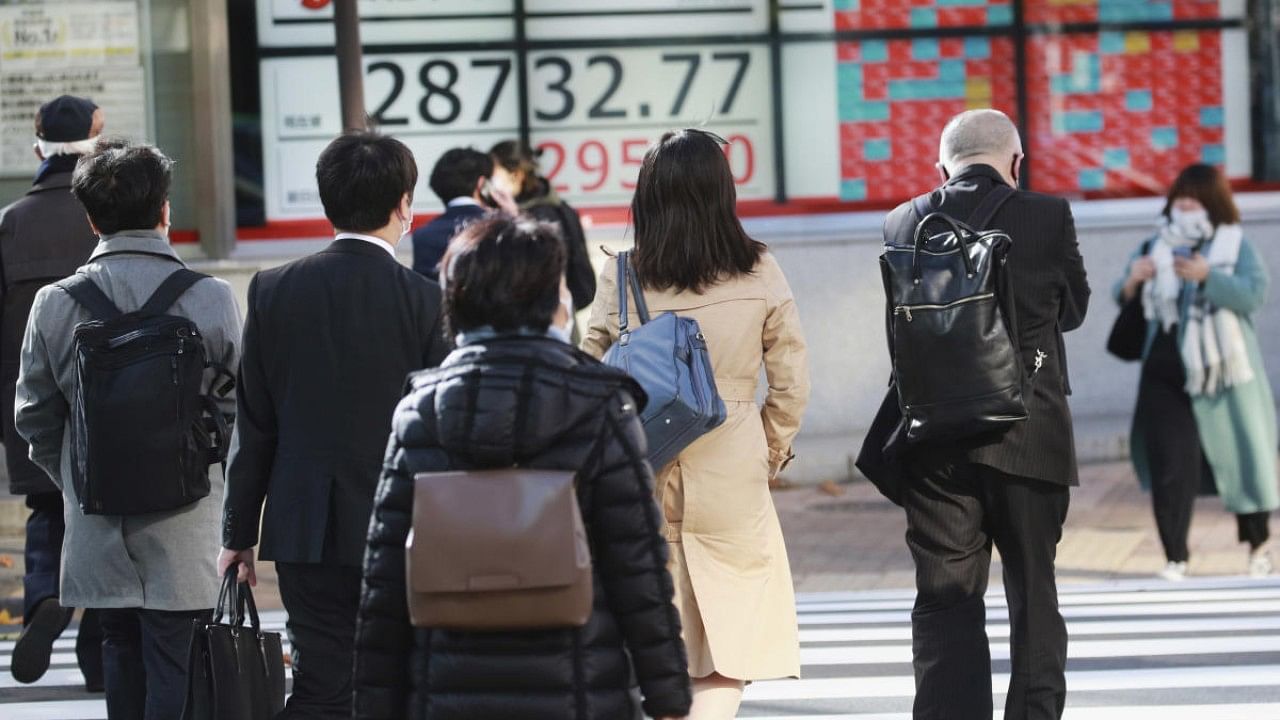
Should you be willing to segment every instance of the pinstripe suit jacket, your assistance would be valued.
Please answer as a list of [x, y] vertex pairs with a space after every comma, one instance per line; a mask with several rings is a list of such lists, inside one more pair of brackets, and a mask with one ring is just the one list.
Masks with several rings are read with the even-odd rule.
[[[1020, 190], [1002, 206], [988, 227], [1005, 230], [1013, 240], [1007, 266], [1011, 274], [1018, 325], [1018, 343], [1026, 366], [1031, 369], [1038, 349], [1049, 354], [1026, 399], [1030, 418], [999, 434], [939, 445], [913, 446], [909, 452], [939, 452], [955, 454], [972, 463], [991, 467], [1008, 474], [1063, 485], [1079, 484], [1072, 425], [1067, 396], [1070, 392], [1063, 334], [1083, 324], [1090, 292], [1068, 201], [1064, 199]], [[891, 387], [868, 433], [856, 465], [889, 497], [896, 500], [902, 477], [901, 461], [907, 453], [895, 433], [900, 419], [896, 387]], [[995, 169], [985, 165], [972, 166], [929, 195], [931, 206], [964, 221], [992, 188], [1003, 181]], [[886, 241], [908, 244], [918, 219], [908, 201], [889, 213], [885, 225]]]

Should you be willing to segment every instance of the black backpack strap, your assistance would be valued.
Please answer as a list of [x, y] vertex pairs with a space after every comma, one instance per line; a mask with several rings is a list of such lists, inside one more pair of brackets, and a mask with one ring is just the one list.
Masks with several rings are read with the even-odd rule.
[[118, 308], [88, 276], [82, 273], [77, 273], [68, 278], [56, 283], [55, 286], [68, 293], [77, 303], [86, 308], [95, 319], [105, 321], [119, 317], [123, 314]]
[[912, 206], [917, 216], [916, 221], [918, 222], [924, 218], [932, 212], [932, 208], [930, 200], [932, 193], [927, 194], [915, 197], [912, 201]]
[[983, 232], [992, 221], [1002, 205], [1017, 193], [1014, 189], [1002, 183], [998, 183], [989, 191], [972, 213], [968, 219], [967, 225], [976, 232]]
[[193, 284], [209, 276], [182, 267], [167, 277], [139, 310], [139, 314], [146, 316], [152, 316], [164, 314]]

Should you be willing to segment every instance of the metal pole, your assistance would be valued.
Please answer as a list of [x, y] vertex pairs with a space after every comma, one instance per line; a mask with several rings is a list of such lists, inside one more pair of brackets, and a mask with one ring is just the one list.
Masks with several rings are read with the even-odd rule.
[[230, 71], [229, 31], [226, 0], [206, 0], [191, 4], [190, 19], [192, 59], [192, 90], [195, 112], [193, 120], [194, 135], [201, 140], [194, 145], [195, 155], [190, 171], [194, 176], [196, 198], [194, 213], [200, 244], [208, 258], [223, 259], [232, 255], [236, 241], [236, 228]]
[[362, 49], [360, 39], [358, 0], [334, 0], [334, 20], [340, 99], [344, 131], [367, 129], [368, 123], [364, 103]]

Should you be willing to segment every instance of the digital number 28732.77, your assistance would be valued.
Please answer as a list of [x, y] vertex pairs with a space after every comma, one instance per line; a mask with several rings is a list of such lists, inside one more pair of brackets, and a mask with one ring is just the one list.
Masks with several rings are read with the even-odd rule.
[[[668, 52], [659, 56], [663, 65], [681, 71], [680, 82], [671, 99], [667, 114], [673, 118], [682, 114], [705, 57], [709, 56], [711, 63], [732, 63], [732, 74], [717, 104], [717, 113], [722, 116], [731, 114], [752, 58], [748, 51], [716, 51], [711, 53], [691, 52]], [[417, 102], [418, 114], [424, 122], [433, 125], [450, 125], [463, 114], [463, 99], [456, 90], [461, 77], [459, 65], [452, 59], [436, 58], [421, 63], [416, 74], [422, 93]], [[573, 84], [575, 67], [568, 58], [558, 55], [542, 55], [533, 62], [534, 71], [548, 76], [533, 92], [533, 115], [536, 120], [546, 122], [563, 121], [572, 115], [580, 100]], [[618, 56], [606, 52], [585, 57], [585, 73], [599, 68], [609, 74], [603, 91], [588, 104], [587, 119], [625, 119], [629, 114], [627, 108], [612, 106], [625, 77], [624, 64]], [[409, 116], [388, 114], [405, 90], [407, 74], [401, 64], [390, 60], [379, 60], [368, 65], [366, 74], [389, 73], [391, 88], [370, 115], [374, 122], [384, 126], [402, 126], [410, 124]], [[469, 69], [491, 71], [491, 81], [477, 120], [478, 125], [490, 123], [511, 73], [513, 62], [512, 58], [475, 58], [468, 62]], [[647, 116], [647, 104], [640, 112]]]

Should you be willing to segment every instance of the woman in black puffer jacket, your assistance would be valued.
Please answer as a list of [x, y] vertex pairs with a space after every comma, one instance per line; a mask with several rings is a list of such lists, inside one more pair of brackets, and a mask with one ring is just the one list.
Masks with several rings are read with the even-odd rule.
[[[369, 534], [356, 641], [354, 717], [362, 719], [465, 720], [629, 720], [640, 717], [637, 684], [648, 716], [681, 719], [691, 706], [691, 691], [671, 580], [637, 411], [643, 393], [630, 379], [562, 342], [568, 293], [563, 280], [565, 252], [551, 225], [501, 217], [475, 223], [454, 240], [441, 264], [448, 326], [458, 334], [458, 349], [437, 369], [417, 373], [396, 412]], [[411, 627], [405, 589], [405, 543], [411, 524], [415, 473], [510, 466], [577, 470], [577, 492], [593, 555], [595, 607], [583, 628], [529, 632], [477, 633]]]

